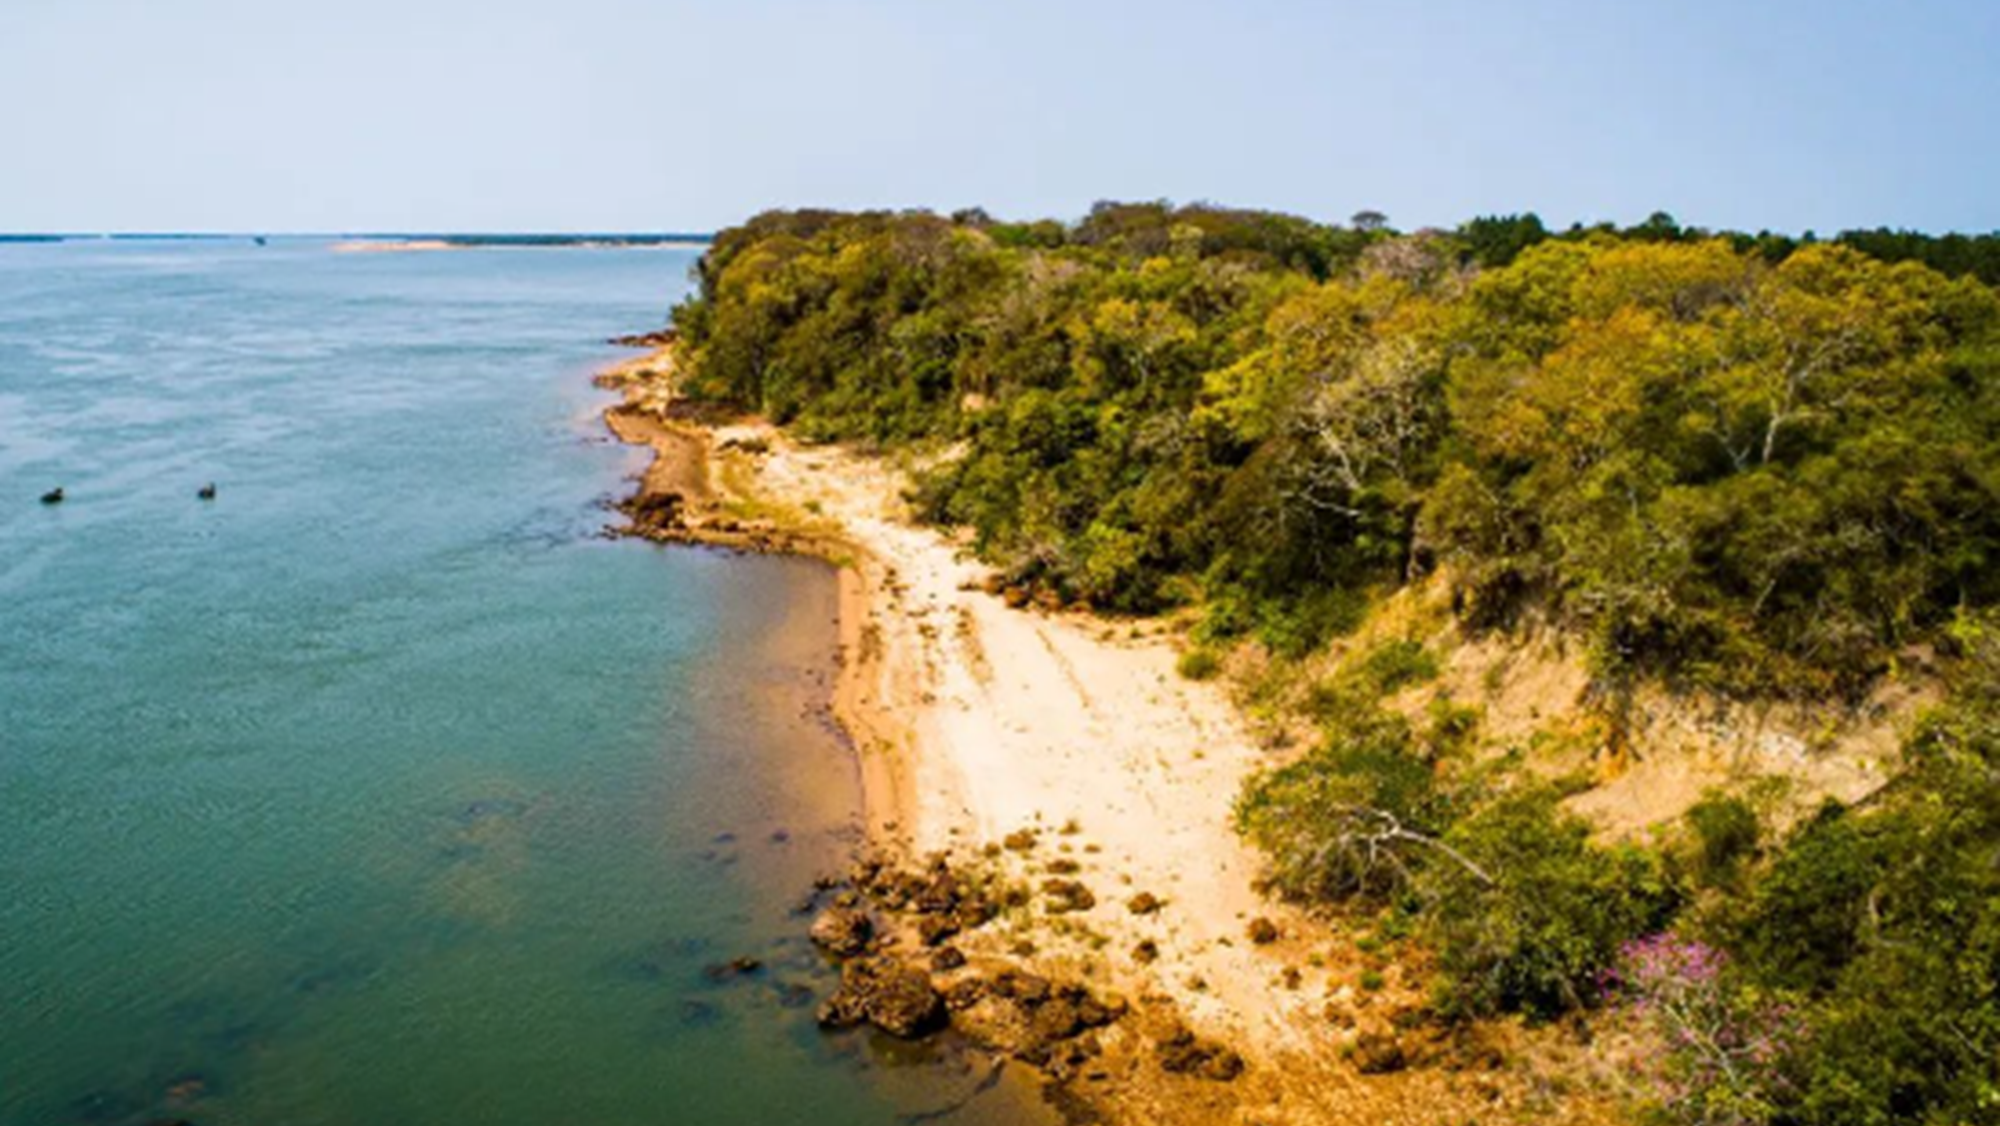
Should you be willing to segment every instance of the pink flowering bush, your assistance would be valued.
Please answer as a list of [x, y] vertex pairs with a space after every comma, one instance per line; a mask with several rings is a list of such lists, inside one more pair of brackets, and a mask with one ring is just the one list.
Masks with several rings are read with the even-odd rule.
[[1664, 933], [1624, 944], [1615, 970], [1606, 975], [1607, 994], [1624, 1004], [1657, 1037], [1657, 1051], [1635, 1062], [1636, 1077], [1645, 1100], [1661, 1120], [1693, 1126], [1753, 1126], [1771, 1121], [1779, 1101], [1792, 1089], [1785, 1068], [1803, 1040], [1803, 1022], [1790, 1006], [1771, 1000], [1735, 980], [1724, 952], [1703, 943]]

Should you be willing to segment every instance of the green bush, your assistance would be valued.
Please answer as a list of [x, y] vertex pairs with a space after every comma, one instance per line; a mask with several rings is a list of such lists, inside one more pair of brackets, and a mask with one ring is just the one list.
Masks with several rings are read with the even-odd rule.
[[1962, 619], [1953, 633], [1958, 655], [1952, 699], [1923, 723], [1905, 746], [1905, 771], [1864, 806], [1845, 808], [1831, 803], [1792, 832], [1756, 880], [1751, 895], [1727, 931], [1748, 973], [1799, 998], [1812, 1048], [1781, 1118], [1810, 1125], [1989, 1122], [2000, 1116], [2000, 837], [2000, 642], [1983, 614]]
[[1213, 651], [1205, 648], [1187, 650], [1177, 660], [1176, 667], [1180, 675], [1190, 680], [1201, 681], [1211, 679], [1220, 671], [1220, 660]]
[[1828, 802], [1789, 838], [1782, 853], [1757, 882], [1735, 945], [1747, 955], [1762, 977], [1773, 985], [1795, 989], [1824, 989], [1833, 985], [1841, 972], [1861, 951], [1862, 929], [1868, 915], [1868, 893], [1881, 878], [1885, 858], [1878, 823], [1855, 817], [1837, 803]]
[[1685, 819], [1692, 834], [1691, 876], [1703, 886], [1722, 886], [1732, 884], [1755, 856], [1761, 843], [1762, 829], [1758, 815], [1748, 802], [1734, 795], [1714, 792], [1707, 794], [1686, 812]]
[[1381, 643], [1368, 650], [1358, 661], [1356, 672], [1370, 683], [1378, 693], [1388, 695], [1408, 686], [1435, 680], [1439, 673], [1439, 667], [1435, 656], [1419, 641], [1412, 639], [1398, 639]]
[[1545, 1018], [1595, 1002], [1599, 977], [1612, 965], [1625, 941], [1662, 928], [1678, 901], [1655, 856], [1632, 846], [1603, 847], [1591, 843], [1587, 824], [1558, 808], [1559, 792], [1538, 786], [1505, 795], [1459, 821], [1444, 838], [1465, 860], [1428, 865], [1416, 891], [1426, 905], [1425, 934], [1436, 950], [1442, 975], [1440, 1006], [1453, 1014], [1516, 1011]]
[[1426, 843], [1440, 836], [1453, 816], [1454, 795], [1438, 786], [1432, 765], [1419, 755], [1408, 724], [1396, 716], [1358, 713], [1346, 727], [1301, 760], [1250, 778], [1236, 804], [1238, 829], [1264, 852], [1270, 884], [1287, 895], [1310, 901], [1341, 901], [1357, 897], [1383, 900], [1409, 887], [1418, 873], [1436, 860], [1434, 845]]

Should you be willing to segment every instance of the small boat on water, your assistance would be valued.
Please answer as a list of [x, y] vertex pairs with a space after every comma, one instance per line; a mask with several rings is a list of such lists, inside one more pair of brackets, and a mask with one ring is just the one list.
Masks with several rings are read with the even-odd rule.
[[217, 486], [212, 482], [203, 486], [198, 490], [197, 495], [199, 499], [206, 501], [215, 499], [217, 494]]
[[53, 505], [61, 503], [65, 500], [65, 493], [63, 487], [57, 487], [43, 494], [40, 498], [41, 503], [45, 505]]

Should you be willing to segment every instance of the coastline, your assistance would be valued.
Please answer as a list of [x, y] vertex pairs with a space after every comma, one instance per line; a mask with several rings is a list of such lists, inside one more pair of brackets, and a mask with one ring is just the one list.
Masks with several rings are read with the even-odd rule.
[[588, 238], [542, 243], [502, 239], [467, 241], [455, 238], [396, 239], [392, 238], [363, 238], [338, 241], [328, 249], [337, 254], [415, 253], [475, 250], [535, 250], [547, 248], [697, 250], [706, 247], [707, 242], [695, 239], [653, 239], [639, 240], [610, 238], [596, 239]]
[[655, 341], [645, 355], [610, 366], [595, 377], [599, 386], [621, 392], [621, 400], [604, 411], [604, 424], [621, 443], [650, 449], [650, 459], [634, 490], [619, 506], [633, 520], [631, 534], [658, 541], [763, 553], [790, 554], [818, 559], [832, 567], [837, 590], [838, 652], [830, 703], [833, 719], [855, 753], [860, 781], [863, 829], [869, 842], [893, 845], [915, 809], [915, 790], [898, 748], [907, 748], [913, 734], [892, 709], [877, 702], [875, 686], [886, 673], [883, 648], [872, 640], [868, 626], [884, 593], [882, 568], [865, 547], [832, 522], [791, 519], [780, 523], [731, 515], [742, 503], [725, 504], [715, 471], [719, 440], [714, 427], [677, 408], [671, 394], [672, 347]]
[[[1241, 1119], [1296, 1123], [1352, 1120], [1417, 1123], [1494, 1113], [1537, 1088], [1541, 1066], [1464, 1083], [1458, 1061], [1521, 1051], [1521, 1032], [1509, 1026], [1450, 1032], [1401, 1026], [1426, 1003], [1422, 976], [1363, 951], [1338, 929], [1256, 892], [1257, 857], [1234, 831], [1232, 803], [1242, 779], [1269, 760], [1220, 686], [1180, 678], [1172, 628], [1005, 600], [963, 542], [910, 519], [902, 466], [842, 447], [801, 445], [764, 420], [719, 415], [675, 398], [672, 342], [652, 339], [647, 354], [607, 367], [596, 382], [622, 395], [604, 414], [612, 433], [654, 455], [622, 509], [633, 523], [624, 533], [665, 542], [816, 556], [837, 567], [840, 644], [832, 711], [858, 757], [867, 847], [898, 862], [1026, 890], [1025, 900], [951, 940], [980, 974], [1026, 972], [1087, 987], [1131, 1014], [1101, 1034], [1103, 1046], [1078, 1083], [1062, 1071], [1044, 1069], [1069, 1097], [1110, 1121], [1194, 1123]], [[1244, 1063], [1206, 1075], [1165, 1063], [1189, 1039]], [[1538, 1121], [1600, 1122], [1593, 1107], [1538, 1107]], [[903, 957], [924, 955], [931, 940], [892, 936]], [[848, 881], [870, 907], [868, 875]], [[932, 978], [948, 998], [955, 974]]]

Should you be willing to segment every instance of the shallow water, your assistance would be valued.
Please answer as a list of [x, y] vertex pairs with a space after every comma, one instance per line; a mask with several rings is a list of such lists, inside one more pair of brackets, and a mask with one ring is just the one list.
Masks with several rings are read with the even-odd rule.
[[[854, 766], [821, 717], [834, 639], [832, 578], [817, 565], [603, 540], [604, 503], [639, 458], [603, 438], [588, 373], [614, 355], [603, 337], [656, 324], [685, 282], [687, 251], [560, 250], [339, 256], [318, 242], [282, 240], [263, 250], [244, 244], [88, 243], [0, 248], [0, 1126], [180, 1119], [219, 1124], [878, 1123], [924, 1113], [969, 1095], [979, 1077], [951, 1066], [903, 1064], [863, 1036], [823, 1037], [783, 985], [828, 986], [788, 907], [853, 837]], [[973, 1123], [1042, 1120], [1030, 1094], [1002, 1083], [944, 1121]], [[703, 967], [747, 952], [770, 964], [751, 980], [715, 984]], [[47, 508], [36, 497], [60, 483], [69, 500]]]

